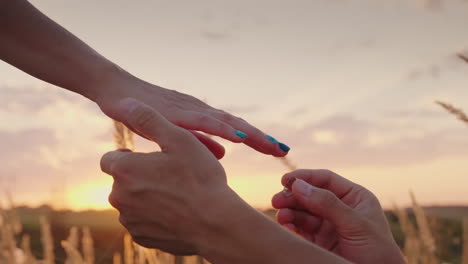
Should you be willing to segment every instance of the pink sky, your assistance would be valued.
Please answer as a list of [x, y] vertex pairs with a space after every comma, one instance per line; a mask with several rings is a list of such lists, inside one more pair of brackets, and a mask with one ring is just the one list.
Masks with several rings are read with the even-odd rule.
[[[468, 128], [434, 104], [434, 100], [447, 101], [468, 110], [468, 66], [457, 60], [454, 53], [467, 49], [468, 3], [459, 1], [441, 2], [441, 9], [424, 9], [420, 2], [397, 1], [298, 1], [213, 1], [143, 1], [136, 5], [127, 1], [65, 1], [43, 0], [32, 3], [102, 53], [139, 77], [159, 85], [194, 95], [217, 107], [225, 109], [241, 116], [292, 147], [289, 158], [301, 168], [326, 168], [334, 170], [374, 191], [386, 207], [393, 202], [405, 205], [409, 202], [408, 190], [412, 189], [423, 204], [468, 204]], [[55, 200], [56, 205], [78, 208], [106, 206], [105, 198], [111, 179], [100, 172], [98, 162], [101, 155], [113, 147], [111, 140], [112, 123], [100, 113], [97, 107], [79, 96], [58, 89], [34, 79], [4, 63], [0, 63], [0, 87], [2, 103], [0, 107], [0, 141], [2, 146], [0, 180], [13, 191], [18, 202], [34, 204]], [[254, 206], [267, 207], [272, 194], [282, 189], [278, 180], [287, 170], [280, 162], [271, 157], [263, 156], [242, 146], [223, 142], [228, 151], [223, 161], [232, 187]], [[154, 146], [141, 140], [138, 147], [150, 151]]]

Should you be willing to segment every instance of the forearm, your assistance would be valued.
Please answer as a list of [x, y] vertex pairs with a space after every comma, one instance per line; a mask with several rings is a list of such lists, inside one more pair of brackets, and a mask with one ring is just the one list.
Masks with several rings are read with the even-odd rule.
[[112, 63], [65, 29], [47, 17], [25, 0], [0, 0], [0, 59], [39, 79], [80, 94], [94, 101], [98, 100], [102, 93], [107, 93], [103, 89], [108, 86], [102, 84], [128, 74]]
[[248, 205], [237, 196], [235, 198], [222, 199], [224, 211], [219, 213], [213, 220], [219, 223], [212, 231], [211, 234], [206, 235], [202, 243], [201, 254], [210, 261], [216, 264], [233, 264], [237, 263], [252, 264], [259, 264], [263, 263], [274, 264], [294, 263], [299, 264], [306, 264], [321, 263], [325, 264], [334, 263], [350, 263], [345, 260], [322, 249], [291, 233], [269, 219]]

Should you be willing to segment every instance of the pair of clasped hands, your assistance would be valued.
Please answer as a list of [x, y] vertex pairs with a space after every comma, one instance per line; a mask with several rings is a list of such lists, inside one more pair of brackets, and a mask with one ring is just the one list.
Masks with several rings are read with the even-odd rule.
[[[115, 179], [109, 202], [120, 212], [120, 221], [129, 231], [136, 243], [149, 248], [157, 248], [174, 254], [185, 255], [199, 254], [214, 263], [393, 263], [405, 263], [401, 253], [394, 241], [379, 201], [370, 191], [328, 170], [298, 170], [285, 174], [281, 181], [285, 189], [273, 197], [272, 206], [278, 209], [277, 219], [278, 225], [248, 205], [227, 185], [226, 174], [218, 159], [224, 155], [224, 149], [214, 141], [173, 124], [152, 107], [133, 98], [125, 98], [117, 103], [101, 105], [101, 109], [109, 116], [125, 124], [134, 131], [161, 146], [161, 152], [141, 153], [123, 149], [110, 152], [102, 156], [101, 169]], [[247, 139], [248, 135], [236, 138], [237, 130], [232, 129], [232, 135], [237, 143]]]

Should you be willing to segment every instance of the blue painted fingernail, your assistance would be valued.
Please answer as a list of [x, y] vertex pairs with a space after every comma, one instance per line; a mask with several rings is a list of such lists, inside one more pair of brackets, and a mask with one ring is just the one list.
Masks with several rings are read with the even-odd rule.
[[275, 138], [269, 135], [266, 135], [267, 139], [272, 142], [272, 143], [277, 144], [279, 143]]
[[290, 147], [283, 143], [279, 143], [279, 145], [280, 149], [284, 151], [284, 152], [288, 152], [290, 151]]
[[247, 133], [246, 135], [244, 132], [237, 130], [235, 130], [235, 134], [239, 137], [243, 139], [247, 137]]

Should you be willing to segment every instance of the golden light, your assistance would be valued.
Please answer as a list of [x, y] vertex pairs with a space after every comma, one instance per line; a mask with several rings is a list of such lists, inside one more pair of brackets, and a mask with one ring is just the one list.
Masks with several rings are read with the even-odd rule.
[[70, 208], [75, 210], [98, 209], [107, 209], [111, 208], [111, 207], [108, 201], [108, 197], [111, 191], [112, 187], [112, 177], [106, 177], [99, 181], [83, 184], [78, 186], [71, 190], [67, 196], [68, 203]]

